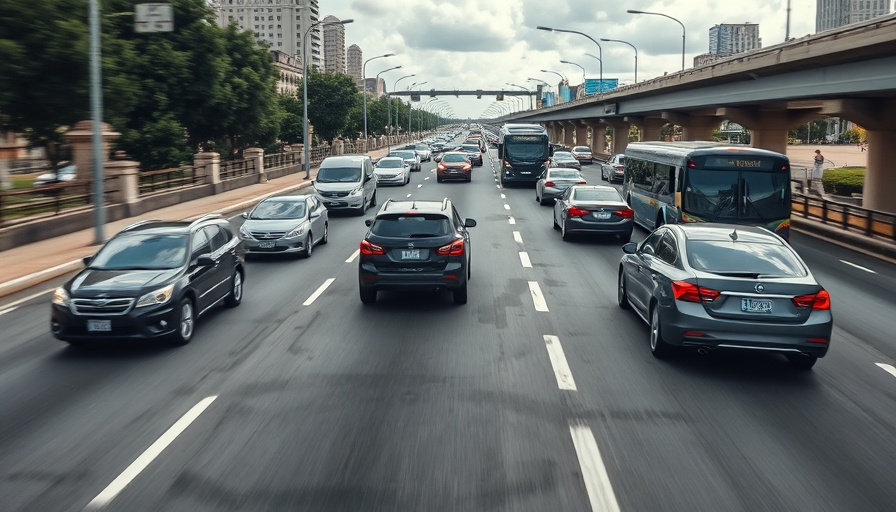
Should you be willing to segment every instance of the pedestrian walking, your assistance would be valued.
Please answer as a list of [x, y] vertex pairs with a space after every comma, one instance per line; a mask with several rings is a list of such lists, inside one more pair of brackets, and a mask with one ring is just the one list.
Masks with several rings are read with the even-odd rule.
[[824, 196], [824, 191], [822, 182], [823, 174], [823, 166], [825, 159], [820, 150], [816, 149], [813, 161], [814, 163], [810, 178], [810, 191], [815, 193], [820, 196]]

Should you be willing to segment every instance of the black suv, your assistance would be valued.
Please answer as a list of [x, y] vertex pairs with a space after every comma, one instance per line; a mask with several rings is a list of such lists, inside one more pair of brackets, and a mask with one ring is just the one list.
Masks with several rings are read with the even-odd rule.
[[417, 200], [387, 201], [374, 218], [365, 221], [370, 230], [360, 245], [359, 274], [359, 288], [361, 301], [366, 304], [375, 303], [378, 290], [394, 290], [447, 289], [452, 291], [455, 304], [467, 304], [467, 283], [470, 276], [470, 264], [471, 252], [468, 228], [476, 225], [475, 219], [462, 219], [448, 198], [441, 201], [433, 200]]
[[232, 308], [240, 304], [243, 293], [245, 248], [227, 221], [219, 215], [208, 215], [193, 221], [143, 221], [130, 225], [112, 238], [95, 255], [84, 258], [86, 267], [55, 291], [52, 303], [51, 330], [55, 337], [73, 344], [100, 339], [133, 339], [171, 337], [174, 342], [181, 345], [188, 343], [193, 335], [196, 318], [220, 302]]

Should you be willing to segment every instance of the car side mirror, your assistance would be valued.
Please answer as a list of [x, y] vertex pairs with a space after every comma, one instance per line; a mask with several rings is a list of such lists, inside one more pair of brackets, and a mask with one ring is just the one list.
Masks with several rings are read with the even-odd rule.
[[204, 267], [215, 266], [215, 261], [209, 254], [205, 254], [198, 257], [196, 264], [198, 266]]
[[249, 213], [245, 212], [241, 214], [241, 217], [244, 219], [248, 219], [248, 214]]
[[95, 255], [90, 255], [82, 258], [82, 261], [85, 266], [89, 266]]
[[369, 227], [372, 226], [373, 222], [373, 219], [366, 219], [365, 222], [365, 226]]
[[635, 254], [637, 251], [637, 244], [634, 242], [625, 243], [622, 247], [623, 252], [627, 254]]
[[321, 216], [321, 213], [316, 211], [315, 212], [311, 212], [309, 217], [312, 219], [313, 219], [317, 218]]
[[475, 220], [471, 218], [466, 218], [464, 222], [464, 227], [475, 227], [477, 224]]

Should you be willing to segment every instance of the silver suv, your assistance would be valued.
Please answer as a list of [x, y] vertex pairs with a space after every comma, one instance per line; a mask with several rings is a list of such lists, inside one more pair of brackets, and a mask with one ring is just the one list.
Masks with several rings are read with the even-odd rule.
[[321, 163], [316, 179], [313, 183], [315, 196], [323, 203], [328, 210], [350, 210], [362, 215], [368, 207], [376, 206], [376, 196], [377, 182], [373, 172], [373, 164], [369, 156], [363, 155], [344, 155], [328, 157]]

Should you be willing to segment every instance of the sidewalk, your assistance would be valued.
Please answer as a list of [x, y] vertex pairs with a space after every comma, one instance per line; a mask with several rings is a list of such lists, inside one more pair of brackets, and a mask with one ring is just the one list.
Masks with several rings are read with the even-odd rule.
[[[7, 296], [83, 267], [82, 258], [94, 254], [100, 247], [93, 244], [95, 237], [94, 228], [91, 228], [0, 252], [0, 269], [3, 269], [0, 285], [0, 298]], [[141, 215], [106, 224], [104, 233], [107, 240], [127, 226], [137, 221], [151, 219], [177, 220], [197, 217], [204, 214], [213, 213], [227, 215], [242, 211], [268, 196], [298, 191], [311, 186], [310, 180], [306, 180], [303, 171], [266, 182], [245, 187], [164, 208], [153, 210]], [[384, 156], [388, 151], [384, 148], [368, 153], [375, 159]], [[311, 180], [316, 178], [318, 167], [311, 167]]]

